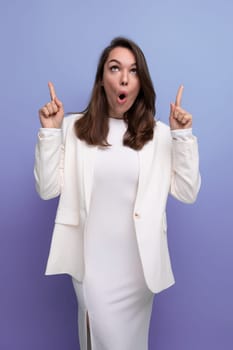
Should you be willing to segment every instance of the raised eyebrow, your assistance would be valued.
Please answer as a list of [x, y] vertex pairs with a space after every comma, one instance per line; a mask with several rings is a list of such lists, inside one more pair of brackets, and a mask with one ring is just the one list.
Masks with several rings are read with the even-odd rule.
[[[111, 59], [109, 62], [109, 63], [113, 63], [114, 62], [120, 65], [122, 64], [119, 60], [115, 59]], [[136, 66], [137, 66], [136, 62], [134, 63], [133, 64], [132, 62], [131, 67]]]
[[120, 66], [121, 62], [116, 59], [112, 59], [108, 62], [110, 63], [115, 62], [119, 64]]

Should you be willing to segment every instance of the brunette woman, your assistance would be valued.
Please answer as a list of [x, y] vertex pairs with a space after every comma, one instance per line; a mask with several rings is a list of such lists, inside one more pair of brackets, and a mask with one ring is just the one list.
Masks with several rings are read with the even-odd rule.
[[184, 202], [190, 203], [195, 201], [200, 185], [197, 139], [192, 134], [192, 115], [181, 107], [181, 101], [183, 86], [179, 88], [175, 102], [170, 105], [169, 127], [155, 119], [155, 93], [143, 52], [133, 41], [121, 37], [114, 39], [103, 52], [100, 58], [90, 102], [84, 112], [64, 117], [63, 103], [57, 98], [53, 84], [49, 83], [51, 101], [41, 108], [39, 112], [41, 124], [36, 151], [35, 174], [37, 191], [44, 200], [60, 196], [46, 274], [66, 273], [71, 275], [79, 306], [79, 335], [81, 350], [148, 350], [148, 333], [154, 294], [174, 284], [167, 243], [166, 204], [169, 193]]

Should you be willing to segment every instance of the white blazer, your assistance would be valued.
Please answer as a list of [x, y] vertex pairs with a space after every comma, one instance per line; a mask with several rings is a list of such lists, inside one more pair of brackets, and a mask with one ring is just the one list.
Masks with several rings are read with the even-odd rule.
[[[161, 122], [156, 123], [153, 140], [149, 141], [138, 153], [139, 159], [139, 183], [134, 208], [134, 218], [136, 237], [146, 282], [152, 292], [157, 293], [173, 284], [174, 280], [170, 260], [167, 241], [166, 208], [167, 197], [169, 193], [181, 201], [188, 203], [194, 202], [200, 187], [199, 163], [197, 141], [194, 136], [184, 140], [175, 140], [171, 138], [170, 128]], [[34, 171], [36, 182], [36, 188], [42, 199], [50, 199], [60, 195], [51, 245], [46, 271], [46, 275], [65, 273], [69, 274], [79, 281], [83, 280], [85, 266], [84, 251], [84, 228], [89, 209], [92, 187], [94, 164], [97, 147], [88, 145], [76, 137], [73, 126], [75, 121], [81, 115], [74, 114], [64, 118], [62, 130], [45, 137], [38, 137], [38, 142], [36, 146], [35, 167]]]

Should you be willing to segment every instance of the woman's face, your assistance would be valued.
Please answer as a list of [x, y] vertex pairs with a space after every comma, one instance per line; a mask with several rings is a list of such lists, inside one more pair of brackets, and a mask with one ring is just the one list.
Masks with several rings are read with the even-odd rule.
[[121, 47], [117, 47], [112, 49], [104, 66], [103, 77], [102, 83], [105, 90], [106, 95], [108, 103], [108, 112], [110, 117], [121, 118], [123, 117], [124, 113], [128, 111], [133, 104], [140, 90], [140, 83], [139, 78], [137, 72], [136, 60], [134, 55], [129, 49]]

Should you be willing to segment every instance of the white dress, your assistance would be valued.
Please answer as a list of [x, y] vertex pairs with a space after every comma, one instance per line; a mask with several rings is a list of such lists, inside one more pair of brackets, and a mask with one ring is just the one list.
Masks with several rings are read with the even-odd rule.
[[146, 286], [137, 245], [133, 217], [133, 208], [137, 190], [139, 170], [138, 153], [130, 148], [123, 146], [122, 141], [126, 128], [125, 121], [109, 117], [109, 127], [108, 142], [113, 146], [106, 148], [98, 148], [94, 171], [93, 187], [89, 214], [85, 231], [85, 277], [81, 284], [73, 278], [73, 283], [78, 300], [79, 312], [79, 337], [81, 350], [86, 350], [91, 347], [87, 343], [86, 314], [88, 313], [90, 328], [92, 350], [148, 350], [148, 336], [150, 319], [154, 294]]

